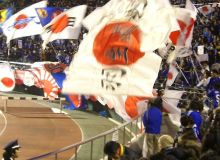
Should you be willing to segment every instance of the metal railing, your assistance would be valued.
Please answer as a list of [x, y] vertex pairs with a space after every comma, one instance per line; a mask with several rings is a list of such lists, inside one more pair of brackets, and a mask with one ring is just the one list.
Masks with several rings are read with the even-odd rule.
[[59, 102], [60, 106], [60, 113], [62, 113], [63, 107], [62, 103], [67, 100], [65, 99], [67, 98], [63, 98], [65, 97], [51, 99], [43, 97], [37, 96], [31, 97], [15, 96], [12, 97], [8, 96], [0, 96], [0, 100], [3, 100], [4, 101], [3, 110], [5, 112], [7, 112], [7, 109], [8, 101], [17, 100], [26, 100], [37, 101], [35, 100], [42, 101], [57, 102]]
[[[80, 157], [82, 156], [85, 156], [85, 152], [83, 155], [81, 152], [81, 156], [79, 154], [77, 151], [81, 146], [86, 144], [89, 145], [90, 149], [90, 153], [86, 153], [89, 157], [86, 158], [87, 160], [93, 160], [95, 157], [95, 160], [100, 159], [104, 159], [105, 155], [103, 151], [104, 145], [108, 140], [113, 140], [118, 141], [123, 144], [126, 144], [132, 141], [132, 139], [138, 136], [142, 130], [142, 125], [138, 126], [138, 123], [142, 121], [142, 117], [139, 117], [129, 122], [126, 122], [118, 126], [107, 131], [97, 135], [91, 138], [81, 142], [73, 144], [63, 148], [44, 154], [34, 157], [27, 159], [30, 160], [37, 160], [54, 157], [54, 160], [58, 160], [59, 158], [59, 154], [61, 154], [66, 151], [73, 150], [75, 151], [74, 155], [71, 159], [77, 160], [80, 159], [86, 159]], [[94, 152], [94, 145], [96, 141], [102, 141], [102, 145], [98, 145], [95, 149], [99, 151], [98, 155], [98, 157], [96, 152]], [[93, 155], [96, 154], [96, 157]]]

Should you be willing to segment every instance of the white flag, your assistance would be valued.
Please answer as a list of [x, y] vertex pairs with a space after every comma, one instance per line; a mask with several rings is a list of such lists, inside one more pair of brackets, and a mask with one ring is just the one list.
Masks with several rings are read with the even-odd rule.
[[130, 11], [134, 11], [135, 7], [139, 6], [141, 2], [134, 0], [121, 0], [123, 1], [112, 0], [103, 7], [106, 12], [101, 12], [100, 8], [98, 12], [104, 15], [97, 15], [99, 20], [98, 22], [92, 23], [94, 26], [89, 25], [88, 21], [92, 21], [91, 17], [95, 19], [94, 15], [87, 19], [83, 22], [90, 30], [86, 37], [80, 44], [78, 52], [74, 57], [69, 69], [66, 80], [63, 84], [63, 92], [66, 93], [102, 95], [103, 94], [128, 95], [141, 96], [147, 96], [152, 95], [152, 91], [154, 83], [157, 77], [161, 61], [160, 57], [152, 52], [142, 52], [140, 49], [141, 43], [141, 37], [142, 31], [139, 26], [138, 19], [129, 20], [133, 18], [133, 17]]
[[142, 31], [141, 40], [142, 42], [141, 47], [141, 51], [145, 52], [148, 51], [152, 51], [156, 49], [164, 47], [165, 45], [168, 41], [171, 30], [172, 31], [173, 27], [178, 25], [175, 18], [174, 11], [173, 7], [171, 5], [168, 0], [148, 0], [147, 5], [143, 11], [143, 15], [138, 22], [138, 24]]
[[36, 35], [42, 33], [42, 27], [38, 16], [35, 10], [35, 8], [42, 8], [47, 6], [47, 1], [45, 0], [40, 2], [39, 2], [27, 7], [13, 15], [6, 21], [2, 27], [3, 28], [3, 32], [7, 37], [7, 43], [12, 39], [34, 35]]
[[146, 111], [148, 105], [148, 101], [150, 97], [143, 97], [125, 96], [105, 95], [101, 95], [102, 99], [106, 102], [107, 105], [113, 108], [114, 108], [115, 112], [122, 118], [126, 121], [129, 121], [136, 117], [141, 115], [142, 114]]
[[43, 40], [44, 40], [43, 45], [44, 49], [47, 43], [57, 39], [78, 39], [79, 35], [80, 35], [81, 29], [82, 21], [86, 12], [87, 6], [85, 5], [80, 5], [67, 10], [68, 11], [63, 12], [52, 20], [51, 22], [44, 27], [44, 30], [42, 34], [41, 35]]
[[186, 7], [189, 7], [187, 8], [176, 8], [175, 11], [175, 16], [179, 24], [180, 30], [176, 30], [171, 32], [170, 37], [170, 39], [174, 45], [178, 46], [182, 46], [191, 47], [192, 36], [193, 34], [194, 24], [196, 20], [197, 12], [197, 11], [193, 5], [190, 1], [187, 1], [187, 3]]
[[171, 90], [167, 90], [167, 88], [164, 92], [163, 99], [163, 108], [169, 113], [169, 117], [170, 117], [172, 123], [178, 126], [180, 126], [181, 108], [180, 110], [177, 106], [182, 95], [185, 91]]
[[171, 86], [174, 82], [178, 74], [179, 73], [174, 64], [171, 63], [169, 67], [169, 71], [168, 72], [166, 86]]
[[205, 16], [209, 15], [211, 13], [215, 10], [211, 5], [206, 5], [202, 6], [198, 8], [199, 12], [203, 14]]
[[15, 80], [14, 73], [11, 68], [9, 63], [0, 63], [0, 74], [1, 72], [0, 77], [0, 91], [7, 92], [12, 91], [14, 89], [15, 85]]

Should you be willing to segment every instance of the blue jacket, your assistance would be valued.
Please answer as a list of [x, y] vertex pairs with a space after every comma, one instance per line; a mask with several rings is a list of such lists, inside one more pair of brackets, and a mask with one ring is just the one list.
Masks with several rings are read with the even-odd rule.
[[152, 106], [146, 111], [145, 112], [143, 118], [143, 122], [145, 129], [145, 133], [158, 134], [160, 134], [162, 121], [162, 113], [160, 109], [154, 106]]

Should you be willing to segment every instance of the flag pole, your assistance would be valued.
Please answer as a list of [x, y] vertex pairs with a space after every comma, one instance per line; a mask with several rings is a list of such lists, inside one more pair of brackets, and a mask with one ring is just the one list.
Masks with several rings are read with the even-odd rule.
[[198, 82], [200, 82], [197, 71], [196, 69], [192, 58], [190, 54], [190, 58], [193, 68], [194, 73], [195, 72], [197, 79]]
[[177, 67], [180, 71], [181, 73], [188, 85], [190, 85], [187, 79], [182, 71], [181, 67], [179, 66], [177, 62], [175, 63]]

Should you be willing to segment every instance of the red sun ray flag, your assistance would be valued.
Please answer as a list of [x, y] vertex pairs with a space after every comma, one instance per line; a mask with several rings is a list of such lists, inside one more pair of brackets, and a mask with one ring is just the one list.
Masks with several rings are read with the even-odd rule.
[[180, 29], [174, 30], [173, 30], [169, 36], [170, 39], [174, 45], [179, 46], [191, 47], [192, 36], [193, 34], [194, 24], [196, 20], [197, 12], [197, 10], [191, 2], [191, 1], [188, 0], [186, 4], [186, 7], [188, 8], [176, 8], [175, 11], [175, 16], [178, 23]]
[[57, 39], [78, 39], [81, 29], [81, 23], [83, 19], [86, 12], [87, 6], [85, 5], [80, 5], [67, 10], [56, 17], [48, 24], [44, 27], [44, 30], [41, 34], [43, 41], [44, 39], [43, 45], [43, 47], [44, 49], [47, 43]]
[[1, 72], [0, 77], [0, 91], [7, 92], [12, 91], [14, 89], [15, 85], [15, 80], [14, 73], [9, 64], [10, 63], [0, 63], [0, 74]]
[[42, 27], [38, 16], [35, 10], [35, 8], [39, 8], [46, 7], [47, 3], [47, 1], [45, 0], [40, 2], [39, 2], [27, 7], [13, 15], [4, 23], [2, 27], [3, 29], [3, 33], [6, 35], [7, 39], [7, 43], [12, 39], [34, 35], [36, 35], [42, 33]]

